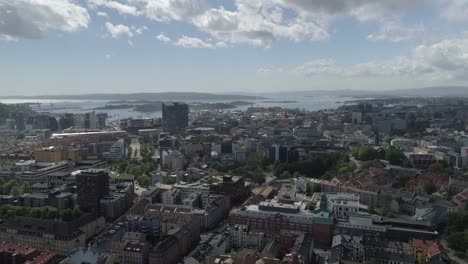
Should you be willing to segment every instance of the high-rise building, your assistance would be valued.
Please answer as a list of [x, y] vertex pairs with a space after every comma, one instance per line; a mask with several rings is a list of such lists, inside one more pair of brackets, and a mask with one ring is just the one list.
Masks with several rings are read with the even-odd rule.
[[175, 102], [170, 103], [164, 103], [162, 107], [162, 115], [163, 125], [165, 130], [172, 133], [176, 133], [182, 129], [188, 128], [188, 117], [189, 109], [187, 104]]
[[61, 131], [62, 130], [67, 129], [73, 126], [74, 126], [74, 114], [72, 113], [66, 113], [62, 115], [59, 121], [59, 126]]
[[97, 115], [96, 113], [97, 121], [97, 128], [100, 129], [104, 129], [106, 127], [106, 123], [108, 116], [108, 114], [106, 113], [98, 113]]
[[87, 129], [97, 129], [98, 122], [97, 117], [95, 112], [94, 111], [85, 114], [85, 118], [84, 122], [86, 130]]
[[109, 193], [109, 177], [108, 173], [104, 170], [85, 170], [80, 173], [76, 175], [77, 198], [80, 209], [86, 212], [89, 212], [98, 215], [100, 212], [100, 199], [108, 195]]
[[85, 127], [85, 114], [75, 114], [74, 117], [74, 127], [77, 129], [84, 129]]
[[15, 113], [14, 116], [16, 129], [20, 131], [25, 130], [25, 115], [22, 113]]

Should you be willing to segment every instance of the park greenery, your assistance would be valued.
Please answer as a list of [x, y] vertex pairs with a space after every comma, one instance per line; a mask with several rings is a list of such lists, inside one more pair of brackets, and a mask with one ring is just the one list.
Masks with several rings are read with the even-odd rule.
[[461, 253], [468, 254], [468, 211], [459, 211], [454, 213], [449, 214], [448, 219], [448, 223], [445, 234], [445, 237], [448, 243], [449, 247]]
[[371, 161], [377, 159], [379, 156], [379, 154], [377, 150], [376, 150], [371, 146], [360, 146], [362, 147], [357, 147], [353, 149], [353, 155], [357, 160], [364, 161]]
[[141, 145], [140, 150], [141, 160], [130, 159], [115, 163], [111, 165], [111, 169], [119, 172], [117, 173], [134, 175], [136, 180], [138, 184], [144, 187], [148, 187], [151, 183], [151, 179], [149, 175], [156, 169], [156, 163], [153, 159], [153, 149], [150, 147], [145, 145]]
[[423, 188], [426, 194], [430, 195], [437, 191], [437, 187], [434, 182], [430, 181], [429, 181], [424, 184]]
[[393, 147], [389, 147], [386, 151], [386, 154], [385, 159], [388, 160], [391, 165], [396, 165], [401, 166], [405, 164], [406, 158], [403, 151], [397, 148]]
[[310, 158], [306, 160], [292, 163], [287, 163], [275, 164], [274, 168], [274, 172], [275, 176], [283, 179], [292, 177], [295, 175], [302, 175], [306, 177], [313, 178], [319, 178], [325, 175], [329, 177], [337, 174], [339, 169], [345, 170], [345, 166], [341, 167], [340, 165], [344, 163], [348, 163], [348, 156], [347, 152], [343, 151], [338, 151], [336, 152], [328, 153], [319, 157]]
[[378, 159], [384, 159], [388, 161], [392, 165], [402, 166], [406, 163], [406, 158], [403, 151], [400, 149], [392, 146], [385, 150], [385, 154], [381, 153], [371, 146], [360, 146], [362, 147], [357, 147], [353, 149], [352, 153], [355, 158], [360, 161], [365, 162], [369, 162]]
[[0, 206], [0, 217], [8, 217], [15, 216], [36, 218], [52, 220], [59, 220], [63, 221], [68, 222], [75, 220], [82, 216], [82, 212], [77, 205], [74, 209], [69, 208], [61, 210], [53, 207], [25, 207], [9, 205]]
[[139, 185], [146, 188], [151, 184], [151, 179], [148, 175], [144, 174], [141, 174], [143, 175], [139, 175], [136, 179]]

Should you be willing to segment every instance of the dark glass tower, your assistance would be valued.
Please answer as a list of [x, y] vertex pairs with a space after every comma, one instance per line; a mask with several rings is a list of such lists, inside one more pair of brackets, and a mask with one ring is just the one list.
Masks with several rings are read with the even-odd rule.
[[172, 102], [170, 103], [164, 103], [162, 109], [162, 118], [165, 131], [172, 133], [176, 133], [183, 129], [188, 128], [188, 117], [189, 109], [187, 104], [183, 103]]

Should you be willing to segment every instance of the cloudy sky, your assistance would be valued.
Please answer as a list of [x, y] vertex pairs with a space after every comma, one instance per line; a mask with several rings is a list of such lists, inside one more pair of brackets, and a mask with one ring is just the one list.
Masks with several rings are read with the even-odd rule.
[[324, 89], [386, 89], [446, 85], [468, 85], [468, 0], [148, 0], [0, 0], [0, 91], [1, 95], [20, 94], [62, 94], [126, 92], [196, 91], [229, 93]]

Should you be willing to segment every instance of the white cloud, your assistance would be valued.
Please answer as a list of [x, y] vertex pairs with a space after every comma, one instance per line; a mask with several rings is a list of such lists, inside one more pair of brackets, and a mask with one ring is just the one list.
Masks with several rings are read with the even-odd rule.
[[284, 19], [285, 7], [276, 0], [263, 0], [259, 1], [241, 0], [235, 0], [236, 11], [229, 11], [222, 8], [216, 9], [210, 9], [192, 19], [192, 23], [202, 31], [206, 32], [219, 40], [230, 43], [247, 43], [255, 46], [268, 47], [275, 41], [280, 38], [286, 38], [295, 41], [300, 41], [304, 39], [314, 40], [314, 41], [326, 39], [329, 35], [326, 29], [326, 23], [319, 18], [309, 19], [297, 14], [291, 19]]
[[321, 76], [326, 75], [346, 77], [370, 77], [374, 76], [393, 77], [409, 77], [427, 80], [468, 80], [468, 42], [468, 37], [445, 40], [436, 43], [420, 45], [414, 49], [410, 56], [400, 56], [389, 60], [381, 61], [374, 61], [348, 66], [339, 66], [335, 60], [330, 59], [309, 61], [293, 70], [293, 72], [308, 76]]
[[112, 58], [113, 57], [109, 54], [106, 54], [105, 57], [106, 60], [108, 60]]
[[185, 35], [183, 35], [179, 38], [178, 39], [173, 41], [173, 40], [162, 33], [161, 33], [155, 38], [162, 42], [169, 43], [173, 44], [172, 45], [181, 47], [186, 48], [203, 48], [207, 49], [224, 48], [229, 47], [229, 45], [221, 41], [215, 42], [211, 39], [202, 40], [202, 39], [195, 37], [189, 37]]
[[184, 35], [183, 36], [178, 39], [178, 40], [174, 42], [174, 45], [186, 48], [215, 48], [216, 46], [211, 43], [206, 42], [198, 38], [193, 37], [189, 37]]
[[93, 8], [98, 7], [103, 7], [115, 10], [116, 11], [120, 14], [125, 15], [130, 15], [135, 16], [139, 15], [139, 13], [136, 7], [131, 5], [123, 4], [123, 3], [111, 0], [88, 0], [88, 4]]
[[224, 42], [220, 41], [218, 42], [216, 42], [215, 45], [216, 47], [221, 48], [225, 48], [229, 46], [229, 45]]
[[153, 20], [161, 22], [166, 22], [174, 20], [180, 21], [181, 20], [187, 20], [203, 11], [204, 9], [204, 3], [200, 0], [128, 0], [130, 4], [131, 4], [139, 8], [145, 16]]
[[106, 17], [107, 19], [108, 15], [106, 12], [102, 12], [100, 11], [96, 13], [98, 17], [99, 16], [102, 17]]
[[105, 25], [107, 31], [113, 39], [114, 38], [126, 37], [130, 38], [134, 36], [134, 35], [131, 29], [127, 26], [121, 24], [117, 25], [113, 25], [112, 23], [108, 22], [106, 22]]
[[448, 21], [459, 22], [468, 22], [468, 0], [445, 0], [444, 3], [446, 7], [441, 14], [442, 18]]
[[379, 33], [375, 34], [369, 34], [367, 37], [368, 40], [373, 41], [387, 41], [396, 43], [412, 39], [419, 36], [425, 32], [425, 27], [422, 25], [405, 25], [401, 23], [394, 21], [383, 21], [380, 25]]
[[143, 32], [148, 30], [148, 27], [147, 26], [143, 26], [141, 27], [132, 27], [132, 29], [135, 33], [135, 34], [139, 35], [143, 34]]
[[171, 39], [168, 37], [163, 34], [165, 33], [162, 33], [157, 36], [156, 37], [158, 40], [166, 43], [171, 42]]
[[[88, 0], [91, 6], [100, 6], [114, 9], [123, 14], [140, 15], [159, 22], [165, 22], [180, 21], [194, 25], [198, 30], [208, 34], [214, 39], [213, 43], [220, 42], [219, 46], [241, 43], [262, 47], [269, 47], [276, 41], [280, 39], [287, 39], [297, 42], [306, 40], [313, 41], [321, 41], [329, 38], [330, 25], [337, 20], [345, 18], [353, 18], [360, 22], [372, 23], [377, 25], [380, 30], [367, 36], [369, 41], [379, 41], [400, 42], [418, 37], [424, 33], [425, 29], [422, 25], [408, 25], [402, 22], [403, 16], [424, 7], [436, 5], [446, 13], [452, 15], [455, 11], [460, 12], [459, 17], [468, 17], [468, 0], [365, 0], [255, 0], [232, 0], [233, 7], [228, 10], [223, 7], [210, 7], [207, 0], [125, 0]], [[140, 34], [139, 31], [132, 30], [134, 34]]]
[[377, 1], [373, 0], [337, 0], [333, 1], [313, 0], [277, 0], [287, 6], [294, 8], [299, 12], [303, 12], [309, 15], [325, 15], [329, 17], [353, 17], [360, 21], [378, 20], [389, 15], [393, 16], [396, 13], [404, 12], [427, 5], [435, 0], [381, 0]]
[[47, 31], [56, 30], [67, 32], [71, 32], [86, 28], [90, 21], [90, 17], [86, 9], [68, 0], [50, 0], [46, 1], [42, 0], [0, 0], [0, 39], [7, 39], [11, 40], [19, 38], [30, 38], [34, 39], [46, 37]]
[[127, 40], [127, 43], [132, 47], [134, 47], [134, 44], [132, 40]]

